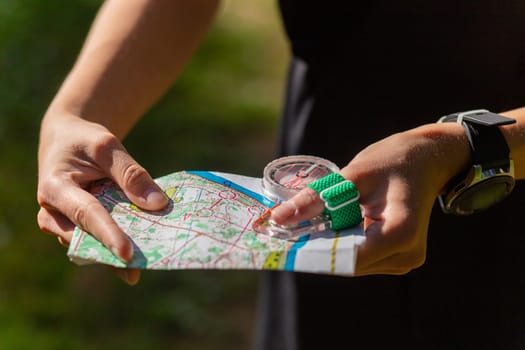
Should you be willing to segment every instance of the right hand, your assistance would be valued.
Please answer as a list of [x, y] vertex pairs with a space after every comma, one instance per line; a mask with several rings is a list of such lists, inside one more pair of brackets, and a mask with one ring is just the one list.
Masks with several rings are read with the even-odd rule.
[[[168, 198], [156, 184], [146, 170], [137, 163], [127, 152], [116, 136], [103, 126], [74, 116], [54, 114], [46, 116], [43, 121], [40, 135], [38, 192], [37, 197], [40, 208], [38, 215], [38, 224], [43, 231], [57, 236], [60, 243], [65, 246], [69, 246], [75, 226], [79, 226], [94, 236], [124, 262], [129, 262], [133, 256], [133, 244], [113, 220], [107, 211], [93, 195], [88, 192], [90, 185], [95, 181], [106, 178], [113, 180], [124, 192], [131, 201], [142, 209], [154, 211], [163, 209], [168, 203]], [[139, 269], [113, 269], [128, 284], [136, 284], [140, 277]]]
[[[426, 258], [427, 234], [431, 212], [436, 198], [449, 180], [468, 166], [470, 159], [470, 151], [463, 127], [455, 123], [434, 123], [391, 135], [366, 147], [353, 158], [341, 171], [341, 175], [355, 184], [360, 193], [359, 202], [363, 211], [363, 223], [366, 239], [358, 248], [355, 276], [379, 274], [399, 275], [407, 273], [423, 264]], [[323, 213], [324, 203], [313, 189], [307, 187], [296, 195], [273, 210], [271, 218], [278, 224], [283, 225], [295, 224]]]

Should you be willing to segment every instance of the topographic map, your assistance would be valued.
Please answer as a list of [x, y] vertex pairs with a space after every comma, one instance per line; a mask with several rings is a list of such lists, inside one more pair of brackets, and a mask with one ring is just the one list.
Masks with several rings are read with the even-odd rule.
[[179, 171], [155, 180], [170, 198], [170, 204], [165, 210], [158, 212], [146, 212], [133, 205], [119, 188], [108, 182], [99, 184], [91, 191], [110, 213], [119, 226], [134, 241], [134, 259], [126, 265], [88, 233], [77, 227], [68, 251], [69, 259], [78, 264], [99, 263], [121, 267], [167, 270], [180, 269], [225, 269], [280, 270], [352, 275], [354, 270], [357, 247], [364, 239], [364, 234], [361, 226], [339, 232], [329, 231], [304, 235], [292, 240], [272, 237], [254, 231], [251, 224], [275, 203], [262, 195], [261, 179], [226, 173], [201, 171]]

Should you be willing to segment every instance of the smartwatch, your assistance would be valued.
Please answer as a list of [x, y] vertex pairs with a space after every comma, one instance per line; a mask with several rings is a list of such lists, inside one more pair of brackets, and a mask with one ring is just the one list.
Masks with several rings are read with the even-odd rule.
[[470, 215], [487, 209], [507, 197], [513, 189], [515, 184], [514, 173], [514, 164], [510, 156], [510, 151], [505, 139], [497, 126], [515, 123], [515, 119], [502, 116], [483, 109], [479, 109], [451, 114], [440, 118], [438, 122], [456, 122], [464, 127], [470, 148], [472, 164], [469, 169], [455, 177], [447, 184], [443, 193], [437, 197], [443, 211], [448, 214], [461, 215]]

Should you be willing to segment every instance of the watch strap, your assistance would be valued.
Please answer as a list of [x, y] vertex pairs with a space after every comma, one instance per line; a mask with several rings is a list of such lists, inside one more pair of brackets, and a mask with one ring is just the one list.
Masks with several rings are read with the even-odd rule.
[[450, 114], [443, 117], [438, 121], [443, 122], [458, 122], [460, 125], [464, 121], [472, 122], [478, 125], [493, 126], [497, 126], [501, 125], [512, 124], [516, 122], [516, 120], [512, 118], [507, 117], [491, 112], [485, 109], [477, 109], [479, 110], [474, 110]]
[[461, 112], [448, 115], [440, 119], [440, 122], [456, 122], [462, 125], [465, 129], [471, 151], [471, 155], [473, 164], [480, 164], [488, 167], [497, 166], [503, 162], [508, 163], [509, 159], [510, 150], [505, 139], [498, 126], [515, 123], [515, 120], [486, 110], [472, 110], [474, 111]]
[[513, 163], [510, 157], [510, 151], [505, 139], [498, 126], [508, 124], [515, 123], [514, 119], [505, 117], [485, 110], [474, 110], [446, 115], [437, 122], [456, 122], [464, 127], [471, 153], [472, 166], [449, 181], [443, 193], [438, 196], [439, 203], [443, 211], [448, 214], [463, 215], [469, 215], [484, 210], [505, 198], [512, 191], [515, 182], [514, 177]]

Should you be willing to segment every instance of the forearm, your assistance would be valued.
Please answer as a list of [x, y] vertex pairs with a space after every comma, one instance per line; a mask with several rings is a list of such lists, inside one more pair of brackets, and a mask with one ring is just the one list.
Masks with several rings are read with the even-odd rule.
[[217, 7], [217, 0], [180, 0], [112, 0], [106, 2], [100, 10], [74, 66], [50, 106], [43, 123], [53, 115], [74, 116], [102, 124], [118, 137], [123, 138], [135, 123], [165, 92], [177, 77], [207, 31]]
[[[428, 124], [405, 132], [409, 139], [417, 139], [426, 140], [426, 146], [422, 145], [418, 146], [428, 158], [430, 163], [437, 165], [435, 168], [441, 170], [432, 174], [437, 184], [443, 185], [454, 176], [462, 172], [469, 167], [471, 162], [470, 151], [464, 129], [463, 127], [455, 123], [437, 123], [435, 124]], [[518, 179], [525, 179], [525, 108], [521, 108], [510, 111], [502, 112], [500, 114], [516, 119], [516, 123], [499, 127], [504, 136], [510, 149], [510, 157], [514, 160], [515, 168], [515, 177]]]

